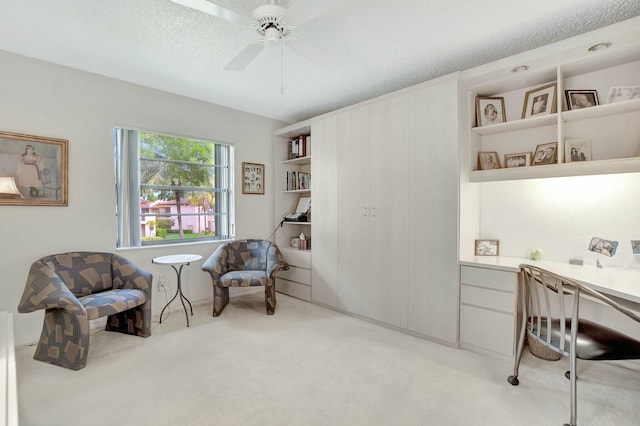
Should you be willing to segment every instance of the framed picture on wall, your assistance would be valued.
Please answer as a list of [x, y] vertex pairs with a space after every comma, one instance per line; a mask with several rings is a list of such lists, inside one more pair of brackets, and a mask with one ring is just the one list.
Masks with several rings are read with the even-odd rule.
[[265, 181], [264, 176], [264, 164], [242, 162], [242, 194], [264, 194], [264, 185]]
[[491, 240], [479, 239], [475, 241], [475, 256], [499, 256], [499, 240]]
[[537, 116], [551, 114], [556, 112], [556, 92], [557, 86], [555, 82], [554, 82], [526, 92], [525, 97], [522, 114], [522, 119]]
[[0, 132], [0, 205], [64, 206], [68, 206], [68, 176], [68, 144], [67, 140], [5, 132]]
[[506, 122], [505, 106], [503, 97], [486, 97], [476, 96], [476, 109], [477, 127]]
[[565, 94], [566, 98], [567, 106], [569, 110], [580, 109], [589, 107], [599, 105], [599, 102], [596, 90], [565, 90]]
[[598, 237], [593, 237], [590, 241], [588, 249], [591, 251], [610, 257], [615, 255], [618, 245], [618, 241], [608, 240], [603, 239]]

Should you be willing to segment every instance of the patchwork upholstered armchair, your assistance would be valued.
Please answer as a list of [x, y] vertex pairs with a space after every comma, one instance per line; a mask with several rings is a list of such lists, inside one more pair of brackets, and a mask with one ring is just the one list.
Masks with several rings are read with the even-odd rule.
[[89, 320], [107, 316], [106, 330], [146, 337], [151, 335], [151, 301], [152, 275], [136, 266], [125, 258], [109, 253], [85, 252], [72, 252], [48, 256], [35, 261], [31, 267], [24, 292], [18, 307], [18, 312], [27, 313], [42, 309], [46, 311], [41, 336], [33, 359], [75, 370], [85, 368], [89, 346]]
[[207, 272], [211, 275], [213, 287], [213, 317], [219, 316], [229, 301], [229, 287], [240, 287], [265, 286], [265, 303], [268, 316], [275, 313], [276, 301], [275, 273], [290, 268], [277, 246], [270, 241], [266, 240], [247, 239], [234, 241], [220, 245], [203, 265], [202, 270]]

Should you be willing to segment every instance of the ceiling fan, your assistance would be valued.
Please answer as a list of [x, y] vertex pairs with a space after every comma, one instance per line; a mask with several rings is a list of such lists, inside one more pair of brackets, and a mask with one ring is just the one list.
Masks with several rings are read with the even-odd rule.
[[253, 12], [251, 17], [237, 13], [206, 0], [170, 0], [174, 3], [232, 22], [249, 26], [257, 32], [260, 38], [250, 44], [244, 49], [223, 68], [227, 70], [236, 71], [242, 71], [261, 53], [265, 46], [274, 45], [286, 46], [315, 64], [324, 68], [328, 68], [340, 62], [336, 57], [308, 42], [303, 41], [291, 36], [292, 29], [320, 15], [337, 4], [337, 0], [329, 1], [299, 0], [287, 9], [279, 5], [273, 0], [256, 8]]

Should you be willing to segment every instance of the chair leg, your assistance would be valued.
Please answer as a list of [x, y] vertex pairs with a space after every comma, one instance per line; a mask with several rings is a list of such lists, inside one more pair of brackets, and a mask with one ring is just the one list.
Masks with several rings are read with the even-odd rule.
[[214, 285], [213, 288], [213, 311], [212, 316], [217, 317], [221, 314], [224, 308], [229, 302], [229, 287], [221, 287]]
[[265, 303], [268, 316], [269, 315], [273, 315], [275, 311], [276, 305], [276, 289], [275, 285], [266, 285], [265, 288]]
[[141, 337], [147, 337], [151, 335], [151, 302], [149, 301], [135, 308], [115, 314], [109, 316], [104, 330], [118, 332], [126, 334], [135, 335]]
[[526, 323], [527, 319], [526, 314], [526, 297], [524, 289], [520, 289], [522, 315], [521, 326], [517, 349], [516, 354], [514, 368], [514, 374], [508, 377], [508, 381], [511, 385], [516, 386], [519, 384], [518, 376], [519, 372], [519, 366], [524, 348], [525, 339], [526, 335]]
[[89, 322], [85, 313], [72, 313], [59, 309], [46, 309], [41, 336], [33, 359], [70, 369], [77, 370], [84, 368], [86, 364], [89, 346]]

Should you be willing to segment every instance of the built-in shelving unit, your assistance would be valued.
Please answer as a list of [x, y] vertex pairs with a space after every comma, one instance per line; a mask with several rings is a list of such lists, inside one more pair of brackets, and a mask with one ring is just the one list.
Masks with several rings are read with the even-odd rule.
[[[275, 216], [279, 221], [287, 214], [295, 212], [300, 197], [311, 197], [311, 189], [306, 178], [302, 188], [291, 189], [288, 181], [294, 174], [306, 174], [310, 176], [311, 170], [311, 160], [310, 143], [306, 146], [305, 155], [297, 158], [289, 158], [289, 145], [291, 141], [302, 136], [311, 136], [311, 127], [309, 122], [303, 122], [279, 130], [276, 134], [278, 138], [275, 148], [275, 156], [277, 165], [275, 179], [276, 185]], [[311, 220], [303, 222], [285, 221], [276, 233], [276, 243], [290, 265], [290, 270], [278, 273], [276, 281], [276, 288], [279, 292], [308, 301], [311, 301], [311, 249], [301, 249], [292, 245], [300, 244], [299, 237], [303, 233], [307, 239], [311, 236]], [[311, 241], [307, 240], [307, 245], [311, 247]]]
[[[530, 54], [499, 61], [495, 64], [463, 72], [461, 78], [468, 88], [470, 109], [469, 120], [469, 182], [478, 182], [603, 174], [640, 172], [640, 98], [609, 103], [608, 98], [611, 87], [633, 86], [640, 87], [640, 44], [626, 33], [604, 40], [612, 43], [610, 48], [598, 51], [589, 51], [592, 41], [586, 40], [583, 46], [574, 46], [564, 53], [535, 58]], [[527, 92], [551, 83], [556, 83], [556, 98], [557, 112], [536, 117], [521, 118]], [[531, 152], [533, 158], [537, 145], [558, 142], [556, 164], [505, 168], [504, 154]], [[503, 97], [505, 104], [506, 122], [476, 127], [475, 101], [477, 97]], [[565, 90], [596, 90], [600, 105], [572, 110], [567, 106]], [[591, 161], [570, 162], [566, 154], [567, 140], [587, 139], [590, 146]], [[503, 169], [477, 170], [478, 152], [497, 152]], [[511, 72], [518, 65], [529, 65], [529, 69], [521, 73]]]

